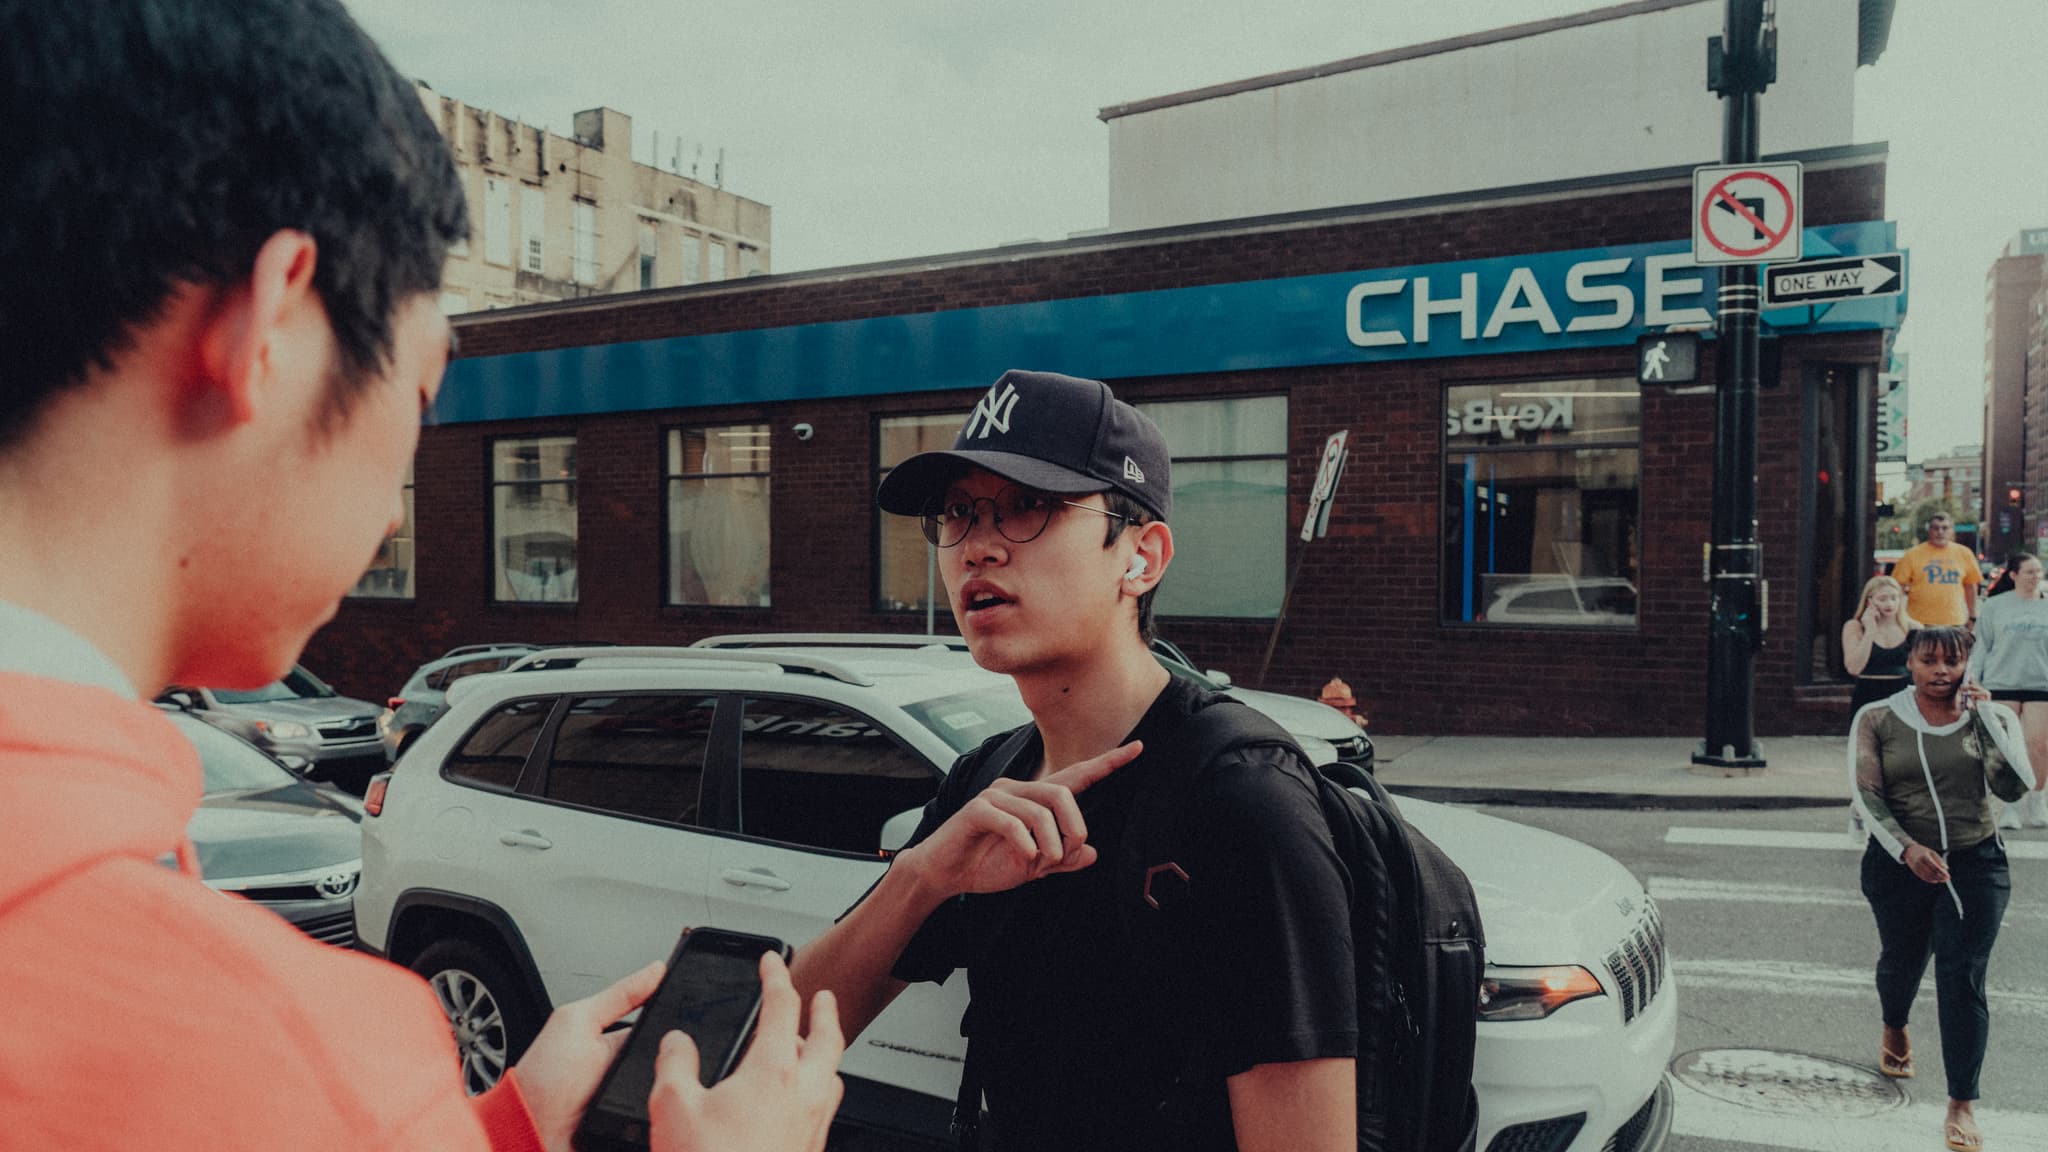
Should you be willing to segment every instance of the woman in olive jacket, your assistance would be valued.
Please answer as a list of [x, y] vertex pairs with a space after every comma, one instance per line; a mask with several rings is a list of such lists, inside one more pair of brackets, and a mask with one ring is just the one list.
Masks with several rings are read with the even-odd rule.
[[2038, 784], [2016, 714], [1965, 679], [1972, 636], [1962, 628], [1938, 627], [1915, 631], [1907, 659], [1913, 689], [1863, 707], [1853, 721], [1849, 760], [1855, 800], [1871, 839], [1862, 862], [1861, 887], [1875, 915], [1881, 947], [1876, 974], [1883, 1019], [1879, 1066], [1886, 1075], [1904, 1079], [1914, 1074], [1906, 1024], [1931, 951], [1935, 966], [1942, 1051], [1950, 1098], [1945, 1123], [1946, 1145], [1957, 1152], [1974, 1152], [1984, 1146], [1973, 1112], [1988, 1034], [1985, 971], [2011, 890], [2006, 855], [1997, 835], [1988, 795], [2014, 800]]

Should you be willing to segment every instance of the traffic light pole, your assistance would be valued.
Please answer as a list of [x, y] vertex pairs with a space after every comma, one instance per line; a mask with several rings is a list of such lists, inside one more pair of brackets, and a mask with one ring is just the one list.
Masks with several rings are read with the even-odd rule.
[[[1707, 566], [1710, 586], [1709, 653], [1705, 736], [1691, 758], [1694, 764], [1719, 768], [1758, 769], [1766, 764], [1754, 738], [1754, 657], [1763, 640], [1763, 597], [1760, 549], [1756, 534], [1756, 456], [1761, 274], [1757, 264], [1723, 265], [1718, 298], [1716, 420], [1711, 541]], [[1754, 164], [1760, 153], [1758, 97], [1775, 76], [1775, 44], [1765, 19], [1766, 0], [1726, 0], [1725, 35], [1710, 46], [1709, 87], [1724, 99], [1723, 164]]]

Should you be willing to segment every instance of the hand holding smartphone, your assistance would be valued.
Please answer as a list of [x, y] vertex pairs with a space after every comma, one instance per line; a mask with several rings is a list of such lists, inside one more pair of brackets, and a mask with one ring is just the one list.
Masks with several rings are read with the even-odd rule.
[[662, 1038], [673, 1029], [689, 1033], [699, 1052], [699, 1080], [707, 1089], [732, 1071], [750, 1040], [762, 996], [759, 967], [764, 952], [777, 951], [787, 961], [792, 951], [779, 939], [698, 927], [685, 932], [672, 955], [660, 985], [644, 1005], [628, 1039], [602, 1079], [572, 1140], [579, 1152], [644, 1152], [649, 1146], [648, 1099], [655, 1083], [655, 1063]]

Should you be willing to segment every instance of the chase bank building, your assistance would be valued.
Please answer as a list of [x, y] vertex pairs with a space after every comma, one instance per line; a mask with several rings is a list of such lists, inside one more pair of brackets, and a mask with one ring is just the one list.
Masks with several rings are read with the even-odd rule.
[[[1225, 217], [1130, 192], [1168, 174], [1126, 171], [1117, 156], [1173, 157], [1118, 123], [1334, 77], [1280, 78], [1103, 113], [1112, 128], [1111, 231], [1063, 241], [472, 314], [456, 320], [460, 346], [416, 456], [409, 523], [308, 653], [309, 666], [357, 695], [389, 696], [415, 665], [459, 644], [514, 640], [684, 644], [715, 632], [954, 630], [915, 523], [877, 512], [872, 493], [894, 463], [950, 441], [1004, 369], [1042, 369], [1101, 379], [1156, 420], [1171, 445], [1176, 558], [1156, 600], [1160, 631], [1205, 666], [1252, 685], [1273, 642], [1264, 688], [1313, 696], [1333, 676], [1348, 681], [1375, 731], [1520, 735], [1693, 735], [1704, 720], [1715, 349], [1702, 340], [1698, 386], [1638, 385], [1638, 337], [1714, 324], [1716, 271], [1692, 263], [1690, 163], [1713, 160], [1716, 134], [1691, 162], [1558, 178]], [[1755, 691], [1759, 734], [1844, 731], [1848, 697], [1837, 637], [1869, 569], [1876, 376], [1907, 307], [1904, 292], [1768, 311], [1758, 450], [1758, 524], [1770, 609]], [[1884, 209], [1884, 146], [1839, 144], [1778, 152], [1803, 163], [1804, 259], [1899, 251]], [[1363, 57], [1366, 80], [1441, 56], [1507, 50], [1548, 30]], [[1718, 4], [1656, 3], [1562, 28], [1562, 34], [1640, 36], [1614, 23], [1718, 17]], [[1301, 533], [1327, 440], [1342, 431], [1350, 453], [1319, 536]]]

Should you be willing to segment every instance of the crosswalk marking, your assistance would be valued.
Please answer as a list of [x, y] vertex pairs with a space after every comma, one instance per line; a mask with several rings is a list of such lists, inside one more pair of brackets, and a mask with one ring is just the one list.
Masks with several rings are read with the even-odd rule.
[[[1673, 826], [1666, 830], [1665, 842], [1671, 844], [1860, 852], [1864, 850], [1868, 838], [1847, 833], [1745, 828], [1714, 828]], [[2005, 841], [2008, 857], [2017, 860], [2048, 860], [2048, 841], [2009, 838]]]
[[1647, 885], [1651, 896], [1661, 904], [1676, 901], [1700, 901], [1781, 905], [1805, 905], [1863, 909], [1867, 907], [1865, 899], [1857, 892], [1770, 884], [1754, 884], [1672, 877], [1652, 876]]
[[[1866, 1117], [1776, 1114], [1718, 1100], [1675, 1080], [1673, 1134], [1718, 1141], [1730, 1141], [1805, 1152], [1921, 1152], [1940, 1148], [1945, 1108], [1941, 1102], [1911, 1103]], [[2048, 1115], [1979, 1106], [1975, 1113], [1988, 1150], [1999, 1152], [2048, 1152]]]
[[[1681, 992], [1692, 987], [1747, 993], [1868, 998], [1875, 1008], [1874, 970], [1870, 968], [1840, 968], [1789, 961], [1683, 958], [1673, 958], [1670, 968]], [[2048, 1019], [2048, 992], [1994, 984], [1986, 987], [1994, 1016], [2009, 1012]], [[1932, 976], [1922, 982], [1920, 995], [1931, 1012], [1935, 991]]]

